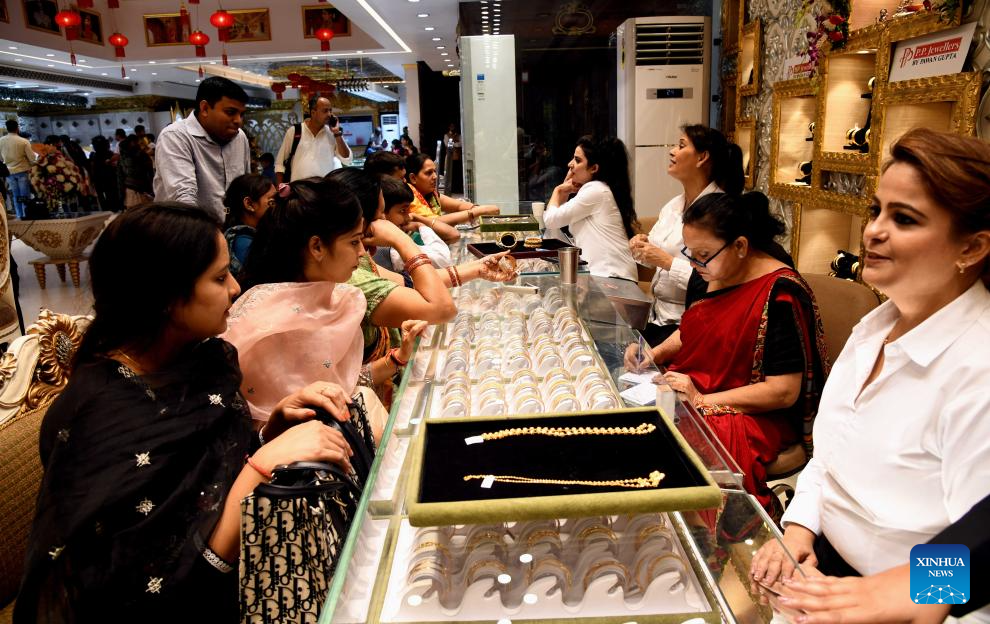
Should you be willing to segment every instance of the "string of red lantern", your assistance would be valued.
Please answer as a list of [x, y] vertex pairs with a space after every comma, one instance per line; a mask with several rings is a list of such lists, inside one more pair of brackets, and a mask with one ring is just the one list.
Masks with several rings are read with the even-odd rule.
[[[110, 10], [110, 29], [112, 33], [107, 39], [108, 43], [114, 47], [116, 59], [121, 59], [121, 77], [126, 79], [127, 75], [122, 59], [125, 59], [125, 48], [129, 42], [128, 38], [118, 30], [116, 20], [116, 11]], [[118, 9], [119, 5], [118, 0], [108, 0], [108, 9]]]
[[229, 32], [234, 22], [233, 15], [223, 9], [222, 4], [218, 3], [218, 10], [211, 15], [210, 20], [211, 24], [218, 29], [218, 39], [222, 45], [222, 65], [228, 66], [228, 61], [225, 44], [229, 39]]
[[70, 8], [61, 10], [55, 15], [55, 20], [58, 25], [64, 29], [66, 39], [69, 47], [71, 65], [77, 65], [72, 42], [78, 38], [81, 21], [81, 17], [77, 10]]
[[324, 27], [316, 30], [314, 34], [317, 39], [321, 41], [321, 51], [330, 51], [330, 41], [334, 38], [334, 33], [332, 29]]

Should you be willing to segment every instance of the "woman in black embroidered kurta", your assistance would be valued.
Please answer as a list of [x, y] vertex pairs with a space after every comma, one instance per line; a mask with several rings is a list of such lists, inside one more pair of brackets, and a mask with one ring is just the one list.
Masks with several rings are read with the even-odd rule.
[[15, 615], [15, 622], [237, 621], [237, 562], [240, 502], [276, 465], [302, 460], [333, 461], [347, 466], [350, 450], [337, 430], [315, 421], [289, 426], [314, 415], [305, 405], [317, 405], [344, 419], [346, 395], [334, 384], [316, 383], [284, 399], [276, 409], [279, 415], [262, 430], [263, 447], [254, 433], [245, 403], [238, 390], [241, 380], [235, 348], [214, 336], [225, 328], [227, 310], [240, 288], [229, 274], [227, 247], [213, 215], [204, 210], [177, 204], [150, 204], [125, 213], [111, 224], [95, 247], [91, 261], [96, 316], [76, 356], [70, 383], [45, 416], [41, 433], [41, 456], [45, 471]]

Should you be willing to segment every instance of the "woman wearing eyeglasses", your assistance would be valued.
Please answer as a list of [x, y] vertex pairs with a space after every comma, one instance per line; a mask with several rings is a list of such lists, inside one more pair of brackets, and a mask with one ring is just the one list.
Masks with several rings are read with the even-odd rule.
[[774, 239], [784, 231], [784, 225], [769, 213], [768, 199], [759, 192], [742, 195], [712, 194], [700, 198], [685, 211], [683, 218], [684, 247], [681, 252], [708, 285], [707, 291], [683, 313], [680, 328], [657, 349], [656, 363], [669, 365], [664, 377], [671, 388], [684, 393], [705, 419], [743, 471], [745, 489], [756, 497], [774, 516], [780, 513], [767, 486], [765, 465], [773, 461], [781, 450], [800, 441], [810, 442], [811, 427], [825, 375], [825, 355], [821, 324], [811, 290], [793, 267], [789, 256]]
[[231, 273], [238, 278], [245, 263], [260, 219], [274, 203], [276, 188], [269, 179], [259, 174], [243, 174], [232, 181], [223, 198], [226, 214], [224, 225], [224, 235], [228, 245], [231, 265]]

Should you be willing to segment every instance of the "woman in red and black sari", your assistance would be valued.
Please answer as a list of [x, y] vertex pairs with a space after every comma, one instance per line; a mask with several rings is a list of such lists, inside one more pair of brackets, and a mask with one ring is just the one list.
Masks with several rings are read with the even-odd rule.
[[745, 488], [770, 511], [773, 497], [766, 484], [766, 465], [775, 460], [781, 450], [803, 441], [810, 456], [811, 428], [827, 370], [821, 322], [811, 289], [794, 269], [790, 258], [773, 238], [784, 232], [784, 225], [770, 214], [767, 198], [758, 192], [739, 196], [713, 194], [699, 199], [685, 211], [683, 222], [684, 254], [691, 262], [697, 274], [707, 283], [707, 291], [689, 303], [679, 330], [658, 347], [653, 354], [658, 363], [669, 364], [665, 379], [673, 389], [685, 393], [743, 471]]

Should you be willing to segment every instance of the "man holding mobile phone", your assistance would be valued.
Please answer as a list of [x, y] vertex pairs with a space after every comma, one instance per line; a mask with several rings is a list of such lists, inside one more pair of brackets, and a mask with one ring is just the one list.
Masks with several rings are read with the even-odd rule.
[[343, 130], [337, 117], [332, 114], [332, 104], [328, 98], [318, 95], [312, 95], [308, 102], [309, 116], [303, 123], [290, 126], [287, 130], [281, 146], [275, 160], [276, 181], [280, 183], [312, 177], [322, 177], [337, 168], [352, 164], [352, 154], [343, 137]]

